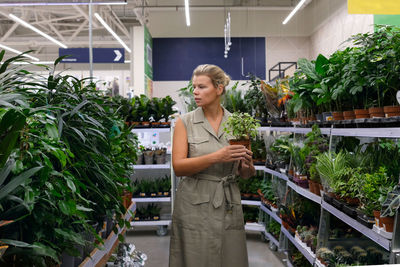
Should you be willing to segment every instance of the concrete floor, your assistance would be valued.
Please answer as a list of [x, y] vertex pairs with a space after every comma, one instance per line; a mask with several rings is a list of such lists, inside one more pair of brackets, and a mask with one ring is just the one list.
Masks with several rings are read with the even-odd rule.
[[[147, 253], [148, 259], [146, 263], [146, 267], [168, 267], [169, 249], [169, 243], [170, 239], [169, 235], [161, 237], [157, 236], [154, 229], [148, 229], [144, 230], [137, 230], [129, 231], [126, 237], [126, 242], [135, 244], [137, 250]], [[247, 233], [247, 244], [249, 260], [249, 267], [281, 267], [285, 266], [282, 262], [279, 254], [270, 250], [268, 243], [261, 241], [261, 235], [256, 233]]]

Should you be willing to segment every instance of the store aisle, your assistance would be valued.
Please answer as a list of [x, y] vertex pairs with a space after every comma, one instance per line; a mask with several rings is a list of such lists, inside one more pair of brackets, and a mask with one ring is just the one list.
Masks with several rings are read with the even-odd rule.
[[[133, 231], [128, 231], [126, 242], [135, 244], [137, 250], [141, 251], [147, 254], [149, 258], [145, 267], [168, 267], [169, 239], [169, 235], [162, 237], [157, 236], [154, 230], [135, 230]], [[283, 267], [284, 265], [275, 253], [272, 252], [268, 247], [268, 243], [262, 242], [259, 234], [247, 234], [247, 243], [249, 258], [249, 263], [250, 267]]]

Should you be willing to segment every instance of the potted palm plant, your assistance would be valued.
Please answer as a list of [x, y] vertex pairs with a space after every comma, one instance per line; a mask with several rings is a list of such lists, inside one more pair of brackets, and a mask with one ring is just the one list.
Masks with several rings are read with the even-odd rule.
[[232, 145], [242, 145], [246, 147], [246, 148], [250, 150], [250, 137], [255, 138], [257, 134], [257, 130], [260, 126], [259, 122], [247, 113], [234, 112], [223, 125], [223, 129], [226, 134], [230, 137], [229, 143]]

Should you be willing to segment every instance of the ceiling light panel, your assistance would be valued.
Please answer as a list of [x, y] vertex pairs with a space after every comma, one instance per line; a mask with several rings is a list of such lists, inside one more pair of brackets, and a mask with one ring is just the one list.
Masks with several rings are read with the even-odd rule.
[[9, 14], [9, 17], [18, 23], [19, 23], [25, 27], [30, 29], [41, 35], [49, 40], [63, 48], [67, 48], [67, 46], [50, 36], [43, 32], [37, 28], [28, 23], [12, 14]]
[[[17, 50], [4, 45], [0, 44], [0, 48], [4, 49], [17, 54], [22, 54], [23, 52]], [[39, 59], [30, 55], [26, 54], [23, 55], [23, 56], [34, 60], [37, 61], [39, 61]]]
[[112, 34], [115, 39], [124, 47], [127, 52], [131, 53], [131, 50], [123, 41], [111, 28], [101, 17], [98, 13], [94, 13], [95, 16], [99, 21], [107, 30], [110, 34]]

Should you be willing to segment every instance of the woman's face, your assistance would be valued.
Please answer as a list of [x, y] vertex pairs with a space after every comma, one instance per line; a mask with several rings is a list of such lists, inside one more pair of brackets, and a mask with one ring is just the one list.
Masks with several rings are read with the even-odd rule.
[[193, 91], [195, 99], [195, 101], [198, 107], [203, 107], [220, 101], [220, 95], [222, 94], [223, 90], [222, 86], [217, 88], [214, 86], [211, 80], [208, 76], [204, 75], [200, 75], [198, 76], [194, 76], [192, 80], [194, 91]]

